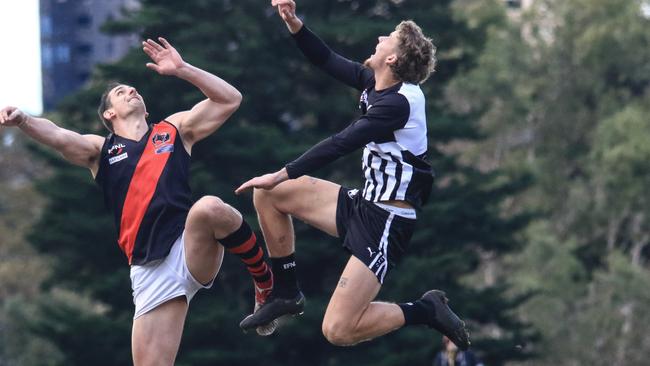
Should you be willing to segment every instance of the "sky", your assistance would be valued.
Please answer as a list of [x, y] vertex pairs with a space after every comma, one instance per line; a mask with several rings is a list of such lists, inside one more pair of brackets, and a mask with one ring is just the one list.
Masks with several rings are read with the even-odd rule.
[[17, 0], [13, 1], [0, 0], [0, 13], [3, 17], [0, 21], [0, 78], [0, 108], [10, 105], [18, 107], [29, 113], [38, 115], [42, 113], [42, 97], [40, 55], [40, 40], [38, 0]]

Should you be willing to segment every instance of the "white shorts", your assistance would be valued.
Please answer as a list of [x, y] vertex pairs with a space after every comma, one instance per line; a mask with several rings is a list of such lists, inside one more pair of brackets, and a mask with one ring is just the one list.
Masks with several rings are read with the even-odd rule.
[[211, 288], [213, 281], [204, 286], [196, 280], [190, 273], [186, 265], [184, 245], [184, 232], [174, 243], [166, 258], [141, 265], [132, 265], [130, 271], [135, 308], [134, 319], [150, 311], [165, 302], [180, 296], [185, 296], [188, 304], [200, 288]]

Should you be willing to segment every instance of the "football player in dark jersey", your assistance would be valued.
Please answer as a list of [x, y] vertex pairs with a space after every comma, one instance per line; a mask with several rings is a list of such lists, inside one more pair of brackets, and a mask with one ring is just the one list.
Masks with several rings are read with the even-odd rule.
[[[193, 145], [217, 130], [239, 107], [242, 97], [238, 90], [218, 77], [184, 61], [178, 51], [162, 37], [157, 42], [150, 39], [142, 43], [143, 51], [153, 60], [145, 66], [158, 73], [183, 79], [200, 89], [207, 98], [187, 110], [178, 112], [157, 123], [148, 123], [144, 100], [134, 87], [118, 83], [110, 84], [101, 99], [98, 113], [103, 123], [112, 132], [106, 137], [90, 134], [83, 135], [61, 127], [49, 120], [30, 116], [15, 107], [6, 107], [0, 110], [0, 126], [14, 126], [31, 138], [59, 152], [71, 163], [88, 168], [103, 191], [106, 203], [113, 213], [118, 232], [118, 243], [130, 265], [135, 308], [132, 336], [132, 352], [135, 365], [173, 365], [178, 350], [189, 302], [196, 292], [211, 285], [220, 268], [224, 249], [239, 256], [254, 279], [257, 306], [263, 303], [273, 284], [272, 275], [263, 258], [263, 253], [251, 229], [238, 211], [217, 197], [206, 196], [193, 203], [190, 198], [189, 179], [189, 165]], [[275, 326], [272, 322], [268, 327], [257, 329], [262, 334]]]

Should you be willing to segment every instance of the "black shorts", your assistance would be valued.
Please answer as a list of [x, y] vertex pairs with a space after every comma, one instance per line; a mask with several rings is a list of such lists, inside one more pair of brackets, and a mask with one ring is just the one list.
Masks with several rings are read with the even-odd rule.
[[400, 261], [407, 248], [414, 230], [416, 220], [400, 216], [385, 210], [375, 204], [364, 199], [358, 190], [341, 187], [339, 193], [336, 214], [337, 230], [342, 241], [343, 247], [360, 260], [374, 273], [380, 283], [383, 284], [386, 273]]

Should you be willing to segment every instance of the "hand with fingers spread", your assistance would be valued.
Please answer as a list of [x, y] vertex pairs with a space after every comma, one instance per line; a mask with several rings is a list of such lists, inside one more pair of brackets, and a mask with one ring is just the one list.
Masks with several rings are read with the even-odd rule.
[[285, 167], [282, 170], [272, 173], [267, 174], [257, 177], [251, 179], [243, 184], [234, 191], [238, 195], [250, 189], [255, 188], [270, 190], [279, 184], [288, 179], [288, 175]]
[[296, 7], [295, 1], [291, 0], [272, 0], [272, 6], [277, 7], [278, 8], [278, 12], [281, 17], [285, 22], [290, 32], [293, 34], [297, 33], [301, 28], [303, 24], [301, 20], [297, 17], [295, 13]]
[[21, 110], [15, 107], [9, 106], [0, 110], [0, 126], [7, 127], [16, 126], [20, 126], [27, 120], [28, 116]]
[[153, 63], [147, 63], [146, 66], [162, 75], [169, 75], [176, 76], [178, 73], [186, 64], [178, 52], [167, 40], [162, 37], [158, 37], [159, 43], [155, 42], [154, 40], [148, 39], [142, 42], [143, 51], [152, 59]]

